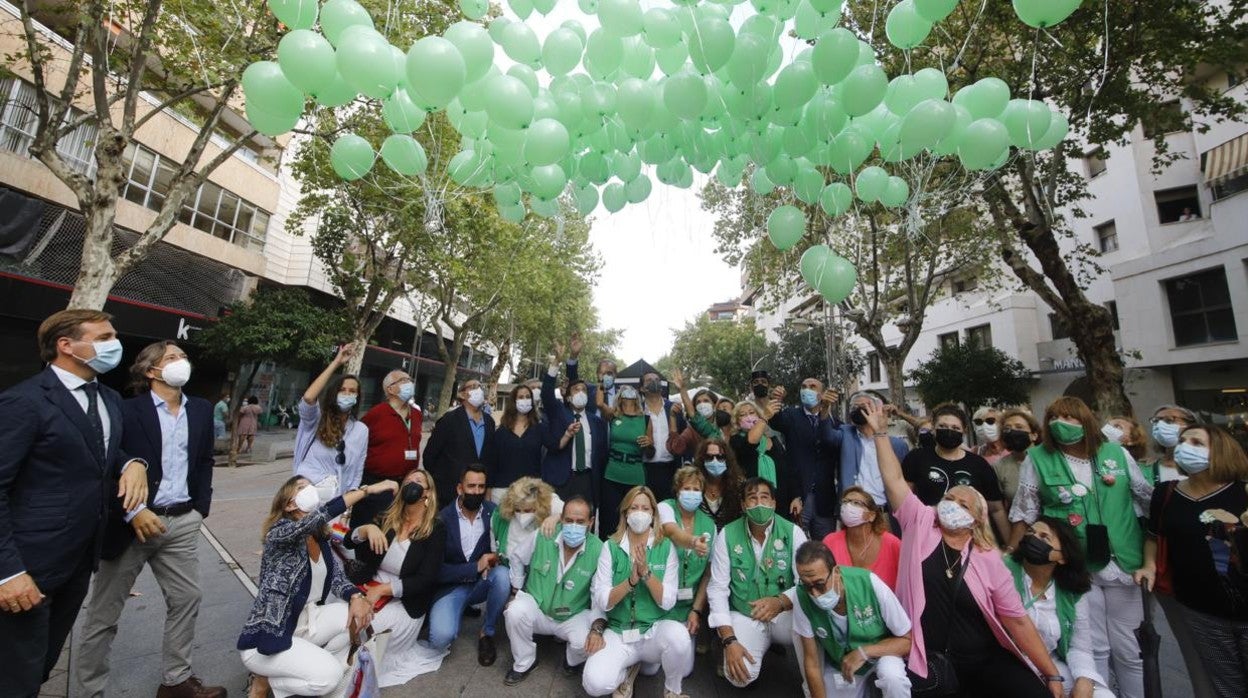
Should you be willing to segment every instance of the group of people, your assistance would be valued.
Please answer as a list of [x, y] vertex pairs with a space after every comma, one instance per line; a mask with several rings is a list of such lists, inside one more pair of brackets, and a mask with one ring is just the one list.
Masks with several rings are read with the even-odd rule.
[[[1134, 633], [1147, 603], [1140, 587], [1158, 592], [1199, 696], [1240, 696], [1248, 679], [1248, 457], [1229, 433], [1180, 406], [1162, 405], [1145, 428], [1126, 416], [1100, 422], [1080, 399], [1059, 397], [1038, 418], [1027, 410], [935, 406], [926, 418], [907, 415], [871, 392], [850, 395], [844, 423], [835, 413], [841, 397], [813, 377], [800, 382], [796, 404], [762, 372], [755, 372], [742, 401], [703, 389], [690, 396], [678, 371], [669, 378], [680, 400], [669, 400], [660, 374], [617, 385], [614, 364], [600, 361], [593, 383], [579, 376], [580, 343], [574, 337], [567, 357], [559, 347], [539, 385], [517, 385], [496, 419], [476, 379], [459, 387], [459, 405], [441, 416], [421, 451], [422, 420], [410, 375], [394, 370], [380, 384], [386, 399], [358, 418], [360, 379], [338, 373], [352, 353], [347, 346], [312, 383], [300, 403], [293, 476], [275, 493], [264, 527], [259, 592], [237, 643], [253, 696], [338, 695], [348, 678], [347, 655], [366, 628], [389, 637], [376, 671], [383, 687], [438, 669], [468, 613], [483, 615], [476, 645], [481, 666], [497, 662], [496, 632], [507, 632], [510, 661], [501, 683], [521, 684], [537, 667], [537, 635], [565, 644], [561, 670], [592, 696], [631, 696], [636, 675], [662, 673], [665, 698], [677, 698], [702, 653], [734, 687], [756, 684], [772, 648], [791, 648], [808, 696], [1144, 696], [1142, 661]], [[49, 370], [0, 396], [0, 415], [10, 418], [0, 473], [0, 630], [17, 670], [0, 675], [0, 695], [32, 695], [56, 659], [101, 552], [76, 679], [95, 696], [106, 683], [108, 649], [126, 593], [144, 563], [150, 563], [169, 601], [161, 696], [223, 696], [192, 675], [189, 654], [199, 595], [194, 580], [194, 535], [212, 497], [210, 404], [181, 394], [191, 365], [172, 341], [145, 348], [130, 371], [141, 394], [124, 403], [94, 380], [121, 358], [108, 317], [96, 314], [48, 318], [38, 337]], [[913, 429], [896, 435], [896, 417]]]

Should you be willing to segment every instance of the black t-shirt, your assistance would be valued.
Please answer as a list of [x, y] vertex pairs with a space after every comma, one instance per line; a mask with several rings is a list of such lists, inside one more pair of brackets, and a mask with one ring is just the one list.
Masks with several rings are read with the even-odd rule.
[[[1166, 538], [1167, 562], [1176, 598], [1186, 606], [1211, 615], [1242, 621], [1248, 620], [1248, 528], [1244, 524], [1248, 510], [1248, 493], [1245, 482], [1233, 482], [1199, 500], [1194, 500], [1172, 483], [1163, 483], [1154, 490], [1149, 513], [1149, 532]], [[1167, 501], [1167, 491], [1174, 488]]]
[[[956, 598], [954, 592], [961, 556], [961, 552], [949, 547], [943, 540], [922, 563], [922, 573], [926, 600], [921, 622], [925, 646], [928, 654], [948, 650], [952, 658], [961, 663], [971, 663], [991, 656], [994, 649], [999, 646], [993, 633], [963, 578], [957, 588]], [[952, 578], [946, 573], [952, 565]]]
[[905, 479], [914, 485], [914, 493], [926, 505], [936, 505], [952, 487], [959, 485], [972, 485], [989, 502], [999, 501], [1003, 499], [999, 481], [991, 466], [979, 455], [965, 451], [959, 460], [948, 460], [943, 458], [932, 448], [917, 448], [910, 451], [903, 460], [902, 467]]

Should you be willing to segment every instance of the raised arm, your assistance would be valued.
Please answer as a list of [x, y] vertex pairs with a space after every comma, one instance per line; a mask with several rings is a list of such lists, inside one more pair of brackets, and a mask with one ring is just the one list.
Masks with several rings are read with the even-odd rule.
[[900, 464], [892, 447], [888, 432], [888, 415], [883, 406], [871, 402], [866, 405], [867, 418], [874, 431], [873, 437], [875, 440], [878, 463], [890, 506], [893, 511], [900, 509], [902, 504], [911, 493]]
[[350, 343], [342, 345], [335, 357], [330, 363], [316, 378], [309, 386], [303, 396], [303, 401], [310, 405], [315, 404], [324, 390], [334, 373], [349, 360], [354, 353], [354, 345]]

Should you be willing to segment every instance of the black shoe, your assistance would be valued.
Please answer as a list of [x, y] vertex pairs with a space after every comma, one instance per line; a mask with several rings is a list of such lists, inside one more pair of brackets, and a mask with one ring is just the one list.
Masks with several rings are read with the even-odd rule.
[[584, 666], [584, 662], [574, 666], [569, 664], [565, 656], [562, 663], [562, 671], [565, 676], [576, 676], [582, 673]]
[[478, 643], [478, 661], [481, 666], [492, 666], [496, 660], [497, 654], [493, 637], [489, 636], [480, 636]]
[[536, 668], [538, 663], [535, 659], [534, 664], [527, 670], [523, 672], [519, 672], [513, 669], [509, 669], [503, 683], [508, 686], [512, 686], [520, 683], [526, 679]]
[[473, 618], [480, 617], [482, 613], [481, 609], [471, 606], [466, 606], [464, 612], [464, 616]]

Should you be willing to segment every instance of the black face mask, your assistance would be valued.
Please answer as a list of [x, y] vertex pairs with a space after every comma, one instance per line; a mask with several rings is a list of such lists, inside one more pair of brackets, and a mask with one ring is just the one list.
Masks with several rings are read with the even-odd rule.
[[414, 504], [420, 501], [424, 496], [424, 488], [419, 482], [408, 482], [402, 488], [400, 494], [404, 503], [408, 505]]
[[717, 409], [714, 414], [715, 422], [718, 427], [722, 428], [730, 425], [731, 421], [731, 414], [727, 411], [721, 409]]
[[918, 442], [920, 447], [927, 448], [935, 448], [936, 444], [936, 439], [934, 434], [929, 430], [921, 430], [918, 434]]
[[947, 449], [952, 449], [963, 445], [963, 433], [956, 430], [947, 428], [936, 428], [934, 437], [937, 445]]
[[868, 421], [867, 415], [864, 409], [860, 407], [855, 407], [850, 410], [849, 415], [850, 421], [854, 424], [860, 426], [866, 425]]
[[661, 382], [657, 379], [651, 379], [653, 380], [646, 381], [644, 385], [644, 390], [649, 393], [654, 394], [658, 394], [661, 390]]
[[1037, 536], [1028, 534], [1022, 538], [1019, 545], [1019, 549], [1022, 554], [1025, 561], [1036, 565], [1051, 564], [1050, 554], [1053, 550], [1052, 546]]
[[1002, 440], [1007, 449], [1012, 452], [1021, 452], [1027, 450], [1032, 444], [1030, 434], [1024, 431], [1013, 429], [1007, 429], [1002, 432]]
[[752, 393], [756, 398], [761, 399], [767, 396], [768, 386], [762, 383], [758, 383], [751, 386]]
[[484, 502], [485, 497], [484, 493], [474, 494], [465, 493], [461, 495], [461, 503], [466, 510], [475, 512], [481, 508]]

